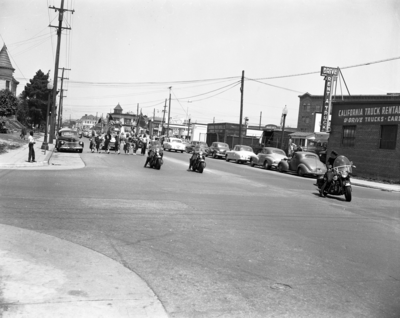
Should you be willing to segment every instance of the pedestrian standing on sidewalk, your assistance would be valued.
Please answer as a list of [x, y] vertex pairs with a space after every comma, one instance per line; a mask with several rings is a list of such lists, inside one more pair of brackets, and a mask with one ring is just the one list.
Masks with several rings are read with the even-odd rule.
[[36, 162], [35, 159], [35, 153], [34, 149], [35, 141], [33, 137], [33, 131], [30, 131], [30, 135], [28, 139], [29, 141], [29, 149], [28, 162], [31, 162], [32, 159], [32, 162]]

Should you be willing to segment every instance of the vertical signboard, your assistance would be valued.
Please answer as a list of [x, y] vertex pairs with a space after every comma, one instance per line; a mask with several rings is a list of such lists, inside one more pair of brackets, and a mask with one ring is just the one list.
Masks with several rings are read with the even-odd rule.
[[337, 77], [339, 70], [340, 69], [336, 68], [321, 66], [321, 76], [324, 76], [325, 84], [324, 95], [323, 100], [322, 111], [322, 115], [320, 129], [321, 132], [330, 132], [330, 121], [329, 123], [330, 112], [331, 100], [333, 87]]

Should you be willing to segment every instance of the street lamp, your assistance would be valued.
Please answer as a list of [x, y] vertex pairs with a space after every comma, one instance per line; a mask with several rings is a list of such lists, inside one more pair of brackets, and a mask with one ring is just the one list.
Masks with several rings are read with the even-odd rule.
[[50, 102], [50, 98], [51, 92], [53, 88], [53, 85], [50, 80], [47, 85], [47, 88], [49, 92], [48, 96], [48, 100], [46, 116], [46, 124], [45, 129], [44, 140], [42, 144], [41, 149], [45, 150], [49, 150], [47, 136], [48, 138], [48, 130], [49, 120]]
[[286, 116], [288, 112], [287, 106], [285, 105], [284, 109], [282, 111], [282, 118], [283, 122], [282, 127], [281, 146], [282, 151], [283, 149], [284, 133], [285, 126], [285, 122]]

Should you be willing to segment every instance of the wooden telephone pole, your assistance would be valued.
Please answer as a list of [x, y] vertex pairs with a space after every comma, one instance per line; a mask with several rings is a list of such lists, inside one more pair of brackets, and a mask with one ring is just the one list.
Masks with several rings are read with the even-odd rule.
[[242, 71], [241, 86], [240, 90], [241, 92], [241, 96], [240, 113], [239, 130], [239, 143], [241, 146], [242, 142], [242, 126], [243, 108], [243, 103], [244, 85], [244, 70]]
[[169, 106], [168, 117], [167, 132], [167, 137], [169, 137], [169, 130], [170, 120], [171, 116], [170, 118], [171, 104], [171, 88], [173, 87], [169, 87], [170, 92], [169, 95]]
[[62, 79], [61, 80], [61, 84], [59, 101], [58, 118], [58, 128], [59, 130], [62, 126], [62, 122], [63, 106], [63, 98], [67, 96], [62, 95], [64, 91], [68, 91], [63, 89], [63, 80], [65, 79], [69, 80], [69, 78], [64, 78], [64, 70], [72, 70], [70, 69], [62, 68], [62, 76], [58, 78]]
[[51, 119], [50, 130], [49, 143], [52, 144], [54, 139], [55, 131], [55, 122], [56, 118], [55, 113], [55, 109], [57, 90], [58, 75], [59, 63], [60, 50], [61, 40], [62, 29], [72, 29], [68, 27], [62, 27], [63, 17], [65, 11], [69, 11], [73, 13], [76, 11], [72, 10], [64, 9], [64, 0], [61, 0], [61, 8], [49, 7], [49, 8], [59, 12], [58, 22], [58, 27], [50, 25], [48, 26], [51, 27], [57, 28], [57, 37], [58, 35], [57, 43], [57, 47], [55, 65], [54, 74], [53, 97], [53, 101], [51, 107]]

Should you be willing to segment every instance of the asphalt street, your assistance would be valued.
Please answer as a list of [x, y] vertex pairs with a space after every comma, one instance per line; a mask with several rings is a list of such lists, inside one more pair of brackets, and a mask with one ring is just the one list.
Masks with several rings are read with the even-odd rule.
[[[352, 203], [346, 202], [343, 197], [320, 198], [313, 178], [305, 178], [207, 157], [207, 167], [203, 174], [187, 171], [190, 154], [165, 152], [162, 170], [143, 168], [145, 157], [121, 154], [90, 153], [86, 148], [82, 154], [55, 153], [49, 163], [62, 169], [20, 170], [0, 170], [0, 223], [28, 229], [66, 240], [98, 252], [119, 263], [140, 276], [156, 294], [170, 317], [400, 317], [400, 219], [399, 194], [354, 186]], [[85, 164], [70, 170], [71, 162], [80, 162], [80, 157]]]

